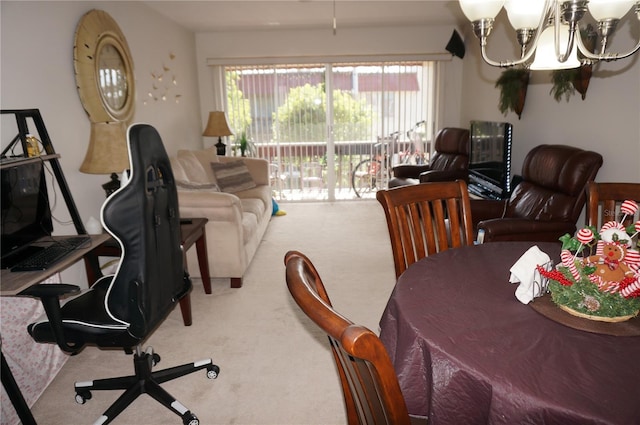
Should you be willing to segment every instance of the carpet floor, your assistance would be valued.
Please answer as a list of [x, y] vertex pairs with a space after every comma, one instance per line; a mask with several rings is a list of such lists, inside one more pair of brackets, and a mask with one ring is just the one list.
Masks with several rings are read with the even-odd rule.
[[[208, 380], [204, 370], [166, 383], [162, 386], [199, 417], [202, 425], [221, 424], [346, 424], [346, 418], [338, 376], [326, 338], [303, 314], [292, 299], [285, 284], [283, 257], [288, 250], [298, 250], [309, 256], [321, 275], [335, 308], [353, 321], [368, 327], [377, 333], [379, 320], [395, 282], [390, 244], [383, 211], [376, 201], [324, 203], [280, 203], [287, 216], [273, 217], [240, 289], [230, 289], [228, 280], [214, 279], [212, 295], [204, 294], [201, 281], [195, 277], [192, 298], [193, 326], [183, 326], [180, 311], [177, 307], [145, 344], [152, 346], [162, 359], [156, 370], [211, 357], [221, 369], [218, 379]], [[120, 391], [98, 391], [82, 406], [75, 402], [74, 382], [130, 374], [133, 367], [131, 357], [120, 351], [87, 347], [84, 351], [68, 360], [58, 375], [33, 407], [33, 414], [40, 424], [89, 424], [96, 420], [119, 395]], [[117, 424], [180, 424], [181, 419], [146, 395], [142, 395], [112, 423]]]

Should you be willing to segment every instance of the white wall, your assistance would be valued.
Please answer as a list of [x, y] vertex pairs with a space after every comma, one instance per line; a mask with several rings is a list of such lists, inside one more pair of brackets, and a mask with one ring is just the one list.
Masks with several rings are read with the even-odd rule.
[[[479, 42], [469, 29], [464, 35], [467, 53], [464, 59], [464, 85], [461, 115], [464, 123], [474, 119], [483, 120], [508, 121], [514, 125], [513, 172], [519, 173], [525, 156], [532, 147], [541, 144], [566, 144], [598, 152], [604, 157], [604, 163], [597, 176], [596, 181], [617, 181], [640, 182], [640, 53], [631, 58], [607, 63], [596, 64], [584, 102], [578, 94], [565, 101], [556, 102], [550, 92], [552, 86], [548, 72], [532, 71], [524, 108], [520, 121], [512, 111], [504, 117], [498, 109], [499, 89], [493, 87], [502, 70], [485, 64], [480, 57]], [[509, 25], [503, 10], [499, 16], [494, 31], [489, 39], [489, 56], [496, 61], [518, 58], [514, 32]], [[640, 35], [640, 25], [630, 13], [613, 38], [611, 51], [630, 49]]]
[[[192, 148], [202, 146], [199, 91], [197, 85], [194, 35], [158, 14], [139, 2], [69, 1], [16, 2], [3, 0], [0, 4], [0, 103], [2, 110], [39, 108], [55, 149], [61, 156], [60, 162], [83, 221], [99, 216], [99, 209], [105, 196], [100, 186], [108, 180], [108, 176], [83, 174], [78, 170], [86, 152], [90, 129], [89, 121], [80, 101], [75, 82], [73, 63], [73, 46], [76, 27], [82, 16], [91, 9], [101, 9], [110, 14], [119, 25], [126, 37], [132, 54], [136, 81], [136, 110], [133, 121], [150, 123], [159, 130], [169, 154], [181, 147]], [[175, 73], [178, 84], [173, 90], [182, 95], [178, 104], [172, 101], [143, 104], [152, 83], [151, 73], [161, 71], [164, 63]], [[2, 149], [6, 147], [16, 133], [15, 121], [12, 116], [2, 116]], [[70, 220], [62, 199], [59, 193], [53, 215], [62, 222]], [[54, 223], [56, 234], [74, 233], [73, 225]], [[84, 274], [79, 267], [69, 272], [77, 274], [68, 281], [82, 281]], [[174, 60], [169, 59], [170, 51], [176, 55]]]

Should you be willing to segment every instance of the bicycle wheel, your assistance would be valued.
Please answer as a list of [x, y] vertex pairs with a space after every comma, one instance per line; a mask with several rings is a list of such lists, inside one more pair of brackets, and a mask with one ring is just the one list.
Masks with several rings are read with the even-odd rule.
[[377, 191], [382, 183], [382, 165], [379, 160], [365, 159], [356, 166], [352, 174], [352, 187], [357, 197], [362, 198], [365, 194]]

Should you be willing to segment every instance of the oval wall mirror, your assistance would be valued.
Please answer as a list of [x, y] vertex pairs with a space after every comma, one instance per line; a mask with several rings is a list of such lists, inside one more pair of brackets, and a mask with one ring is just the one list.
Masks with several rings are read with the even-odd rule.
[[74, 66], [77, 86], [81, 101], [92, 123], [118, 121], [128, 121], [133, 117], [135, 91], [133, 69], [133, 61], [124, 35], [115, 21], [106, 12], [94, 9], [86, 13], [79, 22], [75, 35], [74, 56]]

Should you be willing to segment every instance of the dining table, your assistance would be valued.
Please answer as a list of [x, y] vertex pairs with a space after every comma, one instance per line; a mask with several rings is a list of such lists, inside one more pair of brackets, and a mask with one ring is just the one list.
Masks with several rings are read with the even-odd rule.
[[636, 333], [619, 335], [614, 329], [621, 324], [599, 322], [599, 332], [594, 332], [567, 325], [564, 321], [539, 312], [534, 306], [540, 306], [542, 297], [525, 304], [514, 297], [518, 283], [510, 283], [510, 269], [531, 247], [536, 246], [557, 264], [560, 254], [560, 244], [549, 242], [494, 242], [447, 250], [424, 258], [411, 265], [398, 279], [380, 321], [380, 337], [393, 363], [410, 414], [429, 418], [430, 425], [497, 424], [592, 424], [625, 425], [640, 424], [640, 336]]

